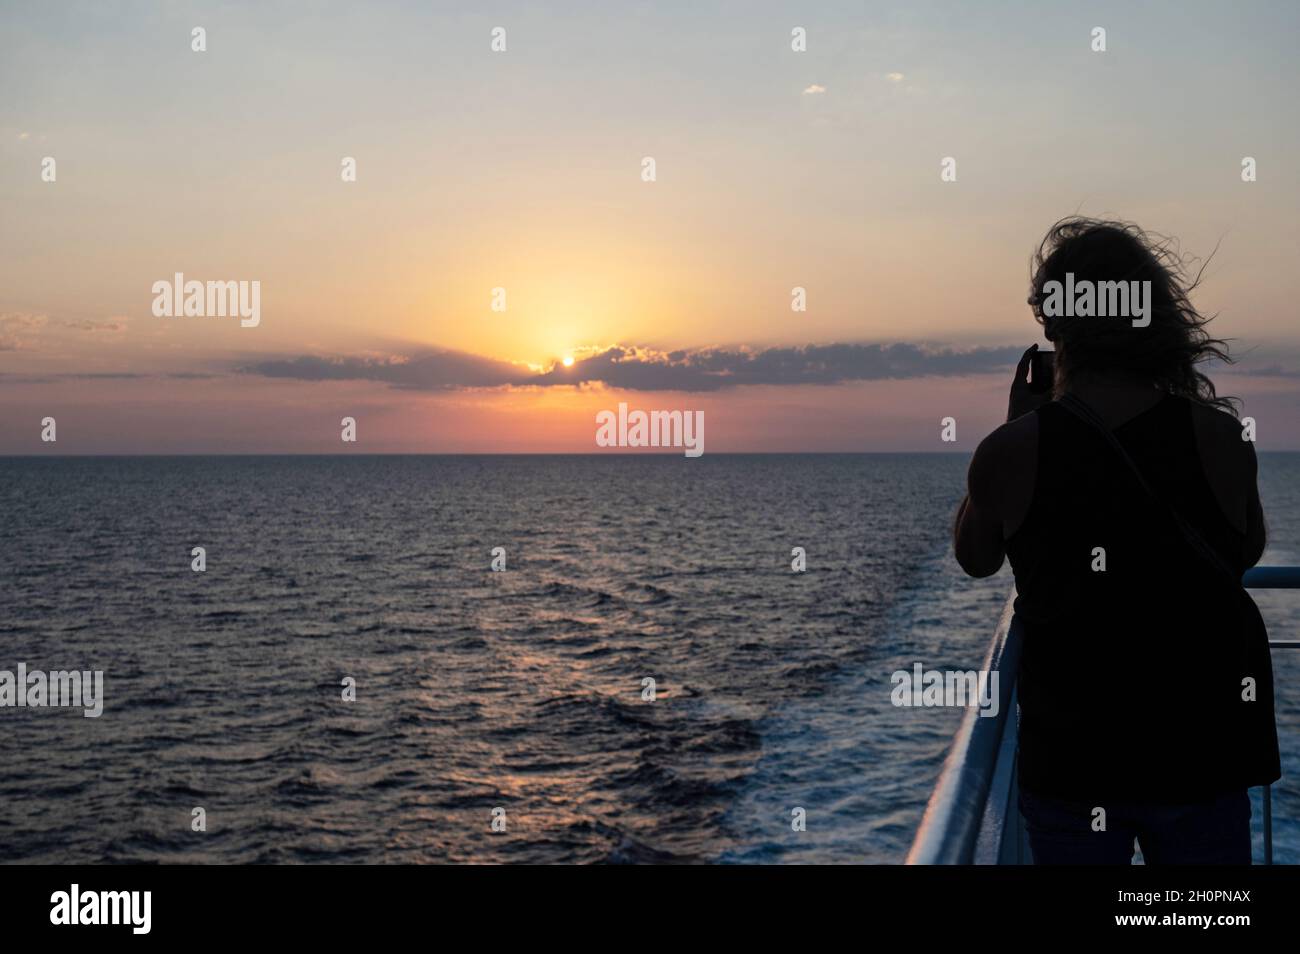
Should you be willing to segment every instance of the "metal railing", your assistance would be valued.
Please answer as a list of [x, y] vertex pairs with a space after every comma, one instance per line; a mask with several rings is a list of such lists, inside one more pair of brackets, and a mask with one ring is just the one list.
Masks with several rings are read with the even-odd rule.
[[[1252, 568], [1243, 575], [1243, 585], [1249, 589], [1300, 589], [1300, 566], [1268, 566]], [[1264, 863], [1270, 866], [1273, 862], [1271, 786], [1263, 786], [1263, 819]], [[1270, 640], [1269, 646], [1274, 649], [1300, 649], [1300, 640]]]
[[[906, 859], [907, 864], [1026, 864], [1031, 859], [1017, 802], [1016, 739], [1016, 681], [1023, 638], [1022, 627], [1013, 614], [1014, 588], [1006, 603], [984, 661], [984, 670], [998, 673], [999, 707], [996, 717], [982, 717], [977, 707], [968, 708], [958, 729]], [[1300, 566], [1267, 566], [1247, 570], [1242, 584], [1249, 589], [1300, 588]], [[1271, 787], [1263, 788], [1264, 864], [1272, 864]], [[1270, 640], [1271, 649], [1300, 649], [1300, 640]]]

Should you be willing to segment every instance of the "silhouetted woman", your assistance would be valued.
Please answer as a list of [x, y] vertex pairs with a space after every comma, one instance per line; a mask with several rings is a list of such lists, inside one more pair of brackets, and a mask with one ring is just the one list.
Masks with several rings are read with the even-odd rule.
[[[1251, 863], [1249, 786], [1271, 783], [1280, 776], [1267, 636], [1255, 605], [1240, 584], [1241, 574], [1260, 559], [1266, 541], [1253, 446], [1231, 405], [1196, 366], [1207, 359], [1229, 360], [1224, 343], [1211, 337], [1188, 296], [1200, 277], [1188, 277], [1171, 242], [1153, 239], [1131, 224], [1073, 217], [1053, 225], [1035, 255], [1030, 304], [1055, 352], [1054, 373], [1033, 345], [1017, 366], [1007, 422], [979, 444], [954, 532], [956, 558], [971, 576], [991, 576], [1009, 557], [1018, 591], [1015, 607], [1025, 631], [1019, 686], [1021, 806], [1036, 864], [1129, 864], [1136, 838], [1146, 863]], [[1113, 315], [1097, 316], [1103, 298]], [[1044, 380], [1032, 382], [1031, 365]]]

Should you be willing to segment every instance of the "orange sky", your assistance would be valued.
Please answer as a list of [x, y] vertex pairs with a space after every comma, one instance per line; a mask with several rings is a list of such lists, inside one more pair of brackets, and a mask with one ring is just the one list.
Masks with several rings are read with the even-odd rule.
[[[543, 16], [518, 3], [455, 16], [402, 3], [364, 12], [327, 4], [311, 15], [257, 6], [109, 12], [87, 5], [7, 9], [0, 37], [0, 83], [13, 94], [0, 117], [0, 401], [0, 453], [41, 453], [39, 419], [58, 416], [60, 452], [336, 451], [340, 416], [362, 420], [360, 451], [593, 451], [594, 412], [617, 405], [707, 410], [710, 450], [932, 450], [941, 415], [960, 416], [960, 447], [1003, 414], [1009, 367], [812, 386], [794, 380], [706, 392], [560, 387], [410, 388], [384, 381], [267, 377], [267, 361], [405, 361], [443, 350], [540, 371], [566, 355], [590, 356], [615, 346], [662, 352], [912, 342], [948, 349], [1025, 347], [1039, 338], [1024, 304], [1028, 256], [1051, 221], [1071, 212], [1118, 215], [1179, 237], [1189, 253], [1218, 252], [1197, 300], [1247, 359], [1221, 386], [1252, 400], [1262, 447], [1300, 447], [1300, 340], [1296, 320], [1300, 188], [1287, 163], [1300, 151], [1294, 124], [1280, 122], [1300, 77], [1288, 44], [1298, 14], [1281, 5], [1246, 21], [1211, 5], [1192, 18], [1105, 5], [1113, 47], [1094, 54], [1078, 19], [1054, 10], [1027, 24], [1013, 7], [949, 7], [940, 15], [838, 2], [799, 16], [811, 37], [806, 53], [790, 50], [791, 13], [783, 5], [756, 3], [743, 18], [675, 3], [616, 11], [581, 3], [568, 18]], [[260, 281], [262, 321], [154, 318], [151, 285], [178, 272], [195, 279]], [[1133, 89], [1162, 89], [1177, 74], [1180, 96], [1133, 96]], [[1260, 180], [1243, 184], [1238, 162], [1256, 155]], [[489, 30], [503, 22], [509, 49], [491, 52]], [[957, 158], [957, 182], [940, 182], [939, 160]], [[341, 181], [342, 157], [357, 159], [357, 182]], [[191, 50], [191, 28], [202, 21], [208, 49]], [[807, 289], [807, 311], [790, 310], [793, 287]], [[43, 158], [57, 159], [57, 181], [42, 181]], [[656, 182], [640, 178], [645, 156], [656, 159]], [[490, 308], [496, 287], [506, 289], [506, 311]]]

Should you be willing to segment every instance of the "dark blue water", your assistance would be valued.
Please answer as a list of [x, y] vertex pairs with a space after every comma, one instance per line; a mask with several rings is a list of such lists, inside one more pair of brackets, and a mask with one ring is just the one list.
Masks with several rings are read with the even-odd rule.
[[[104, 669], [105, 713], [95, 720], [69, 709], [0, 709], [0, 859], [10, 861], [372, 862], [493, 861], [896, 861], [905, 851], [961, 711], [890, 706], [889, 673], [918, 661], [937, 668], [978, 668], [1010, 579], [965, 580], [948, 554], [951, 518], [964, 484], [965, 458], [957, 455], [707, 456], [693, 461], [673, 456], [0, 459], [0, 668]], [[1275, 544], [1266, 560], [1300, 563], [1300, 455], [1264, 455], [1261, 478]], [[1299, 769], [1300, 688], [1290, 659], [1278, 661], [1279, 706], [1289, 767]], [[1300, 856], [1300, 790], [1290, 779], [1274, 791], [1279, 861]], [[1269, 593], [1258, 599], [1275, 630], [1300, 631], [1300, 601]], [[808, 572], [790, 572], [793, 546], [807, 549]], [[206, 547], [207, 571], [191, 571], [191, 547]], [[791, 831], [791, 808], [807, 810], [808, 831]], [[492, 548], [505, 547], [506, 571], [491, 572]], [[206, 810], [207, 832], [191, 831], [193, 808]], [[343, 677], [356, 679], [356, 702], [341, 699]], [[493, 810], [504, 810], [505, 831], [492, 830]], [[656, 680], [655, 700], [643, 699], [644, 679]]]

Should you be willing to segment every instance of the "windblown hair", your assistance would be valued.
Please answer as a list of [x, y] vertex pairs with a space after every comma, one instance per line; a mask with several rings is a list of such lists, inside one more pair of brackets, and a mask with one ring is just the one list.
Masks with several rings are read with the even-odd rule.
[[[1232, 364], [1226, 341], [1212, 337], [1205, 327], [1214, 316], [1204, 316], [1191, 304], [1190, 295], [1199, 285], [1208, 260], [1191, 275], [1174, 239], [1145, 232], [1132, 223], [1070, 216], [1051, 226], [1033, 258], [1030, 302], [1048, 340], [1057, 346], [1055, 390], [1062, 392], [1079, 373], [1096, 371], [1147, 381], [1161, 390], [1236, 414], [1235, 398], [1218, 396], [1214, 384], [1197, 366], [1212, 359]], [[1076, 282], [1150, 281], [1150, 325], [1136, 328], [1130, 321], [1113, 318], [1048, 317], [1043, 314], [1044, 286], [1054, 280], [1064, 284], [1066, 273], [1073, 273]]]

